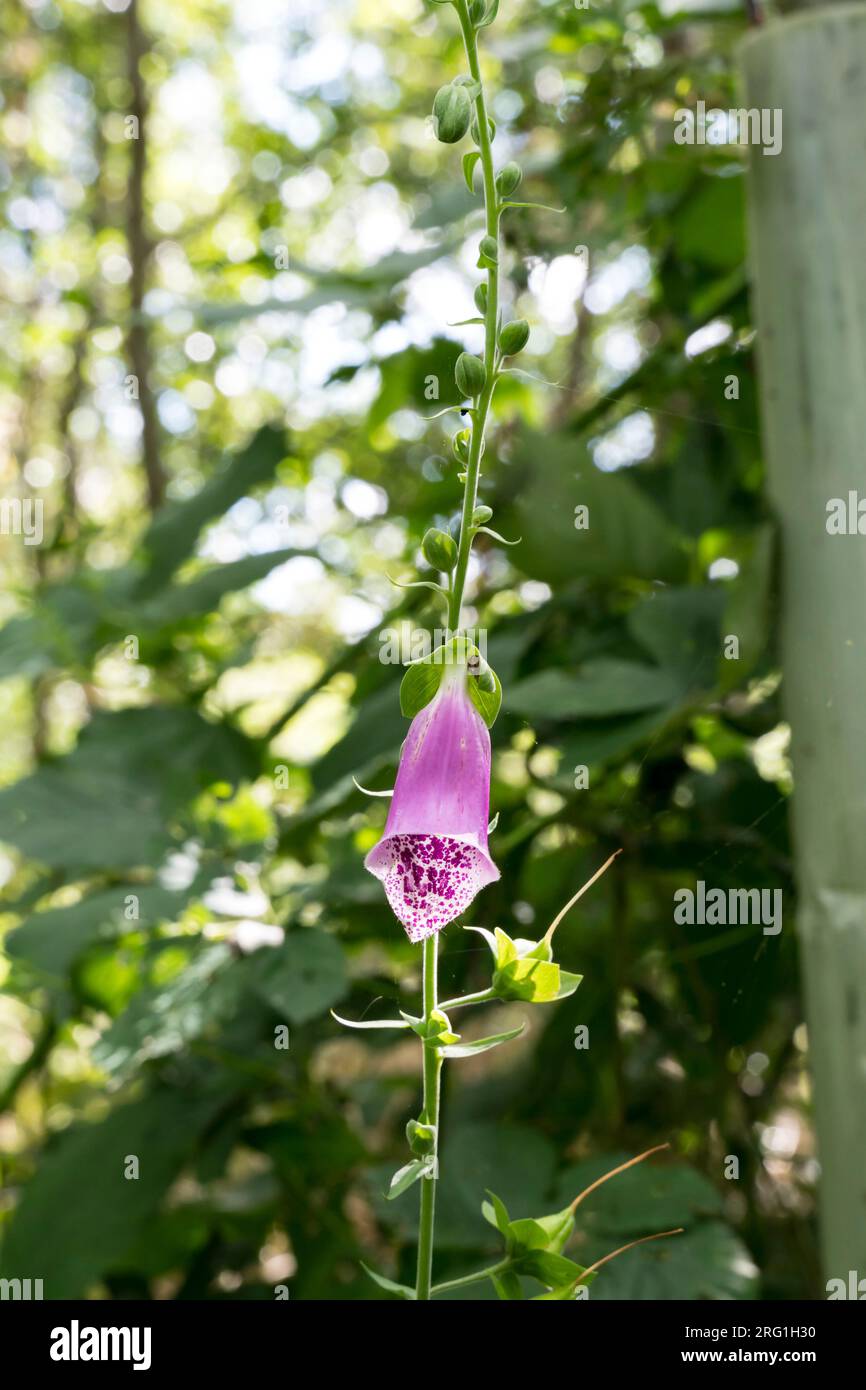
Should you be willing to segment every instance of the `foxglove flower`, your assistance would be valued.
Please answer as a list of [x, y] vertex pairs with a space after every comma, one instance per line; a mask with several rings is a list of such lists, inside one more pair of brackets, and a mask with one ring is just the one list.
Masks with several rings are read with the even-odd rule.
[[488, 853], [488, 829], [491, 745], [487, 727], [468, 696], [465, 666], [448, 666], [435, 698], [414, 717], [401, 753], [399, 769], [383, 837], [367, 857], [364, 865], [383, 883], [390, 906], [414, 943], [437, 932], [464, 912], [482, 887], [500, 877]]

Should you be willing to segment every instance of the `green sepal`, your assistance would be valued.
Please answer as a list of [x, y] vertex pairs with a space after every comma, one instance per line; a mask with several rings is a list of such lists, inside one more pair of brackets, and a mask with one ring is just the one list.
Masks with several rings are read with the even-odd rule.
[[393, 1200], [404, 1192], [433, 1169], [433, 1160], [431, 1156], [412, 1159], [395, 1173], [391, 1178], [388, 1189], [385, 1194], [386, 1200]]
[[463, 156], [462, 164], [464, 179], [470, 193], [474, 193], [473, 175], [475, 166], [480, 158], [480, 151], [476, 150], [469, 152]]
[[362, 1261], [361, 1266], [369, 1277], [380, 1287], [388, 1292], [393, 1293], [408, 1301], [415, 1300], [416, 1296], [415, 1290], [408, 1286], [397, 1283], [376, 1272]]
[[481, 20], [476, 23], [476, 28], [486, 27], [493, 23], [496, 18], [498, 13], [500, 0], [492, 0], [487, 10]]
[[543, 1294], [534, 1296], [532, 1301], [570, 1301], [575, 1299], [577, 1288], [582, 1285], [590, 1286], [599, 1272], [594, 1270], [587, 1274], [582, 1274], [569, 1284], [554, 1288]]
[[560, 989], [555, 997], [557, 1001], [571, 996], [577, 990], [584, 976], [565, 971], [560, 968]]
[[584, 1272], [584, 1268], [564, 1256], [536, 1249], [519, 1261], [519, 1272], [535, 1278], [553, 1290], [575, 1286]]
[[524, 1295], [519, 1279], [513, 1270], [507, 1269], [490, 1277], [498, 1297], [505, 1301], [514, 1301], [523, 1300]]
[[505, 546], [515, 546], [521, 543], [521, 538], [514, 540], [508, 540], [494, 530], [485, 525], [480, 525], [475, 527], [475, 532], [486, 534]]
[[434, 568], [442, 572], [450, 572], [456, 566], [458, 555], [457, 545], [452, 536], [438, 528], [432, 527], [425, 532], [421, 545], [422, 552], [426, 561]]
[[478, 711], [488, 728], [492, 728], [501, 707], [502, 699], [502, 688], [498, 676], [488, 665], [485, 677], [492, 677], [492, 689], [485, 689], [479, 679], [470, 678], [468, 682], [468, 692], [473, 704]]
[[537, 1003], [551, 1002], [558, 997], [561, 986], [560, 967], [555, 963], [529, 958], [517, 958], [494, 973], [492, 985], [497, 995], [504, 999], [514, 999]]
[[475, 507], [472, 516], [472, 523], [473, 527], [483, 527], [490, 521], [493, 515], [493, 509], [483, 503]]
[[343, 1026], [354, 1029], [407, 1029], [410, 1025], [405, 1019], [401, 1020], [380, 1019], [372, 1020], [348, 1020], [338, 1015], [331, 1009], [331, 1016]]
[[550, 1242], [548, 1249], [558, 1254], [562, 1251], [573, 1233], [576, 1223], [574, 1213], [571, 1208], [567, 1207], [561, 1211], [545, 1217], [536, 1218], [539, 1225], [549, 1232]]
[[486, 234], [479, 243], [479, 256], [477, 264], [478, 268], [493, 268], [498, 265], [499, 253], [498, 239]]
[[425, 1124], [412, 1118], [406, 1125], [406, 1138], [412, 1153], [420, 1157], [426, 1156], [435, 1151], [436, 1143], [436, 1126]]
[[444, 666], [438, 665], [426, 659], [419, 662], [410, 664], [401, 682], [399, 695], [401, 713], [408, 718], [412, 718], [428, 705], [437, 694], [444, 672]]
[[543, 1250], [548, 1247], [549, 1237], [547, 1233], [539, 1222], [531, 1218], [523, 1218], [510, 1222], [508, 1229], [508, 1247], [510, 1251], [516, 1254], [526, 1253], [533, 1250]]
[[510, 1219], [507, 1209], [501, 1199], [488, 1189], [487, 1194], [490, 1200], [482, 1203], [481, 1211], [485, 1220], [502, 1234], [507, 1235], [510, 1223]]
[[[409, 1025], [425, 1044], [434, 1046], [455, 1044], [460, 1041], [460, 1035], [455, 1033], [451, 1029], [450, 1022], [442, 1010], [436, 1009], [431, 1012], [429, 1020], [417, 1019], [411, 1021]], [[404, 1015], [407, 1019], [411, 1016]]]
[[521, 1024], [518, 1028], [512, 1029], [496, 1035], [492, 1035], [475, 1041], [444, 1045], [441, 1050], [442, 1056], [446, 1058], [462, 1058], [480, 1054], [486, 1051], [501, 1045], [519, 1036], [524, 1030], [526, 1024]]

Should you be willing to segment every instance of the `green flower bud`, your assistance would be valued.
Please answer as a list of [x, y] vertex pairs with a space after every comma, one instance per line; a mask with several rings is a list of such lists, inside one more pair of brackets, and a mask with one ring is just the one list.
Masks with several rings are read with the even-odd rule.
[[498, 263], [498, 257], [499, 251], [497, 239], [486, 234], [481, 240], [479, 247], [480, 258], [481, 257], [495, 264]]
[[436, 138], [441, 142], [451, 144], [457, 142], [465, 135], [470, 123], [472, 107], [471, 99], [465, 86], [452, 83], [439, 89], [433, 102], [433, 122]]
[[469, 429], [465, 429], [456, 433], [452, 438], [452, 450], [457, 461], [465, 464], [468, 460], [468, 453], [471, 434]]
[[486, 371], [483, 362], [476, 356], [464, 352], [458, 357], [455, 368], [455, 378], [458, 388], [463, 395], [469, 397], [476, 397], [482, 393], [486, 383]]
[[506, 197], [513, 193], [521, 182], [522, 172], [519, 166], [514, 162], [508, 162], [500, 171], [496, 178], [496, 188], [501, 196]]
[[524, 320], [520, 319], [508, 323], [503, 326], [500, 332], [498, 341], [500, 350], [505, 357], [518, 353], [525, 347], [529, 337], [530, 331], [528, 323]]
[[474, 294], [474, 301], [477, 308], [482, 315], [487, 313], [487, 284], [482, 282], [477, 285]]
[[491, 520], [493, 515], [492, 509], [488, 506], [482, 504], [476, 507], [472, 516], [472, 522], [473, 526], [480, 526], [485, 524]]
[[[479, 129], [476, 118], [473, 116], [471, 122], [470, 132], [473, 140], [476, 145], [480, 145], [479, 134]], [[496, 128], [495, 123], [492, 119], [488, 117], [488, 129], [490, 142], [494, 141]]]
[[449, 572], [456, 566], [458, 553], [457, 545], [450, 535], [436, 528], [430, 528], [425, 534], [422, 541], [422, 553], [429, 564], [436, 570]]
[[433, 1152], [435, 1148], [436, 1138], [436, 1130], [434, 1126], [428, 1125], [412, 1119], [406, 1124], [406, 1135], [411, 1151], [418, 1156], [423, 1156]]
[[484, 17], [487, 6], [487, 0], [471, 0], [469, 11], [471, 22], [477, 26]]

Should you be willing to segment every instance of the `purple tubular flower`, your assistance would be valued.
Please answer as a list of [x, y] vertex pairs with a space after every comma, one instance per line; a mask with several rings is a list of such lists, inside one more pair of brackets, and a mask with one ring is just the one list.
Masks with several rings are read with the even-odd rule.
[[383, 837], [365, 859], [365, 867], [382, 881], [391, 908], [414, 943], [432, 935], [463, 913], [480, 889], [500, 876], [488, 853], [488, 830], [491, 748], [488, 729], [467, 694], [465, 667], [448, 667], [436, 696], [413, 720], [403, 746], [396, 783]]

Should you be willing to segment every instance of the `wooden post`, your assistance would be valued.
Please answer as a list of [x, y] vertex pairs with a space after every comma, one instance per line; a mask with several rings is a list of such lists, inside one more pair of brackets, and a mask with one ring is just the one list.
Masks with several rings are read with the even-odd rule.
[[[750, 233], [765, 441], [771, 498], [780, 524], [782, 549], [784, 699], [792, 730], [794, 778], [793, 817], [799, 901], [798, 925], [807, 1008], [820, 1162], [822, 1239], [826, 1278], [866, 1277], [866, 5], [821, 5], [771, 22], [741, 45], [747, 106], [783, 111], [782, 149], [775, 157], [750, 146]], [[830, 534], [827, 507], [839, 498], [847, 509], [854, 492], [854, 534]], [[856, 498], [863, 499], [863, 533], [857, 531]]]

